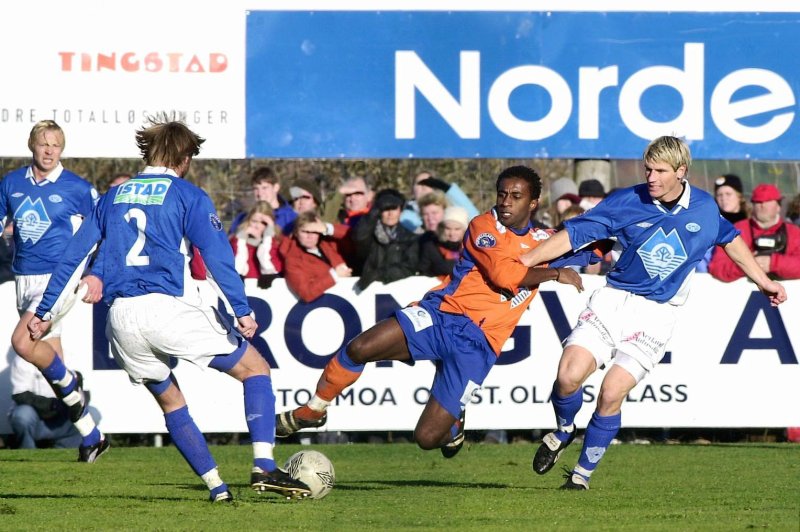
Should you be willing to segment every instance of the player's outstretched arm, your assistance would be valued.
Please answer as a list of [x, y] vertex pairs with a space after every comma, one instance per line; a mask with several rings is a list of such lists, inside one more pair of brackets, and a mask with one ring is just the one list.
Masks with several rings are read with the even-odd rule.
[[556, 233], [551, 237], [520, 257], [520, 259], [525, 266], [530, 267], [549, 261], [566, 253], [572, 250], [572, 246], [567, 231], [563, 230]]
[[725, 252], [759, 288], [763, 293], [769, 297], [772, 306], [776, 306], [786, 301], [787, 297], [785, 289], [781, 284], [770, 279], [756, 261], [751, 250], [741, 237], [737, 236], [723, 248]]
[[564, 284], [568, 284], [573, 286], [580, 292], [584, 290], [581, 276], [573, 268], [551, 268], [535, 267], [529, 269], [521, 284], [523, 286], [535, 286], [547, 281], [555, 281]]

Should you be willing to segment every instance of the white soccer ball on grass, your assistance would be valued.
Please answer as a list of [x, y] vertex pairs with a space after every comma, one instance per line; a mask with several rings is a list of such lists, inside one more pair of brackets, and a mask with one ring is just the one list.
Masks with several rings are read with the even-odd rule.
[[284, 468], [291, 477], [304, 483], [309, 486], [311, 493], [310, 497], [314, 499], [320, 499], [326, 496], [332, 489], [335, 483], [335, 471], [332, 463], [322, 452], [311, 450], [302, 450], [289, 457], [284, 466]]

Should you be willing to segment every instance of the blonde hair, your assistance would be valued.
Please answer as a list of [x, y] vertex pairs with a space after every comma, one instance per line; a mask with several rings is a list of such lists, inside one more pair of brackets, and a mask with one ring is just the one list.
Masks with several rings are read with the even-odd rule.
[[274, 218], [274, 214], [272, 206], [266, 201], [257, 201], [251, 208], [248, 212], [247, 220], [248, 220], [256, 214], [264, 214]]
[[40, 134], [42, 134], [47, 131], [51, 131], [60, 137], [60, 145], [63, 151], [65, 144], [65, 136], [61, 127], [53, 120], [43, 120], [36, 123], [31, 130], [28, 141], [28, 147], [32, 153], [33, 152], [37, 141]]
[[645, 150], [643, 156], [643, 161], [648, 162], [661, 162], [669, 164], [676, 172], [681, 166], [685, 166], [687, 176], [691, 162], [691, 154], [689, 148], [684, 141], [679, 138], [671, 136], [662, 136], [652, 141]]
[[418, 201], [418, 206], [421, 213], [423, 208], [432, 205], [439, 205], [442, 209], [446, 209], [449, 204], [443, 191], [435, 190], [429, 193], [428, 193], [421, 197]]

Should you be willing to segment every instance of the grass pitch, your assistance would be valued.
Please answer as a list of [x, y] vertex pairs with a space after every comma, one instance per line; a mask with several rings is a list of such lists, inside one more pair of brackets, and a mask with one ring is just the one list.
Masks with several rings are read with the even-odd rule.
[[[795, 531], [800, 530], [800, 444], [725, 444], [708, 446], [620, 445], [611, 447], [594, 476], [589, 492], [570, 492], [558, 490], [563, 480], [558, 466], [546, 476], [535, 476], [529, 465], [536, 446], [519, 444], [501, 445], [469, 444], [452, 460], [444, 460], [438, 452], [424, 452], [409, 444], [313, 445], [333, 461], [338, 482], [329, 496], [321, 500], [291, 501], [251, 491], [248, 484], [251, 453], [249, 445], [213, 446], [212, 451], [237, 501], [232, 505], [212, 505], [207, 502], [207, 491], [174, 448], [113, 448], [95, 464], [75, 463], [76, 450], [0, 450], [0, 530], [459, 530], [740, 530], [752, 528]], [[296, 445], [281, 445], [275, 450], [280, 463], [301, 448]], [[580, 448], [575, 444], [562, 456], [562, 464], [573, 466]]]

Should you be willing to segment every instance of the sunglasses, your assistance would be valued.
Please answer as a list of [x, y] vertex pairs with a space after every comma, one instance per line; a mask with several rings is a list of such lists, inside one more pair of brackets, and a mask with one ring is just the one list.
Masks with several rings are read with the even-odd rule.
[[349, 198], [353, 196], [362, 196], [366, 194], [366, 192], [364, 191], [355, 191], [353, 192], [352, 192], [344, 194], [345, 199], [346, 198]]
[[302, 199], [307, 200], [312, 200], [313, 198], [313, 196], [307, 195], [303, 195], [301, 196], [300, 196], [293, 198], [293, 201], [297, 201]]

